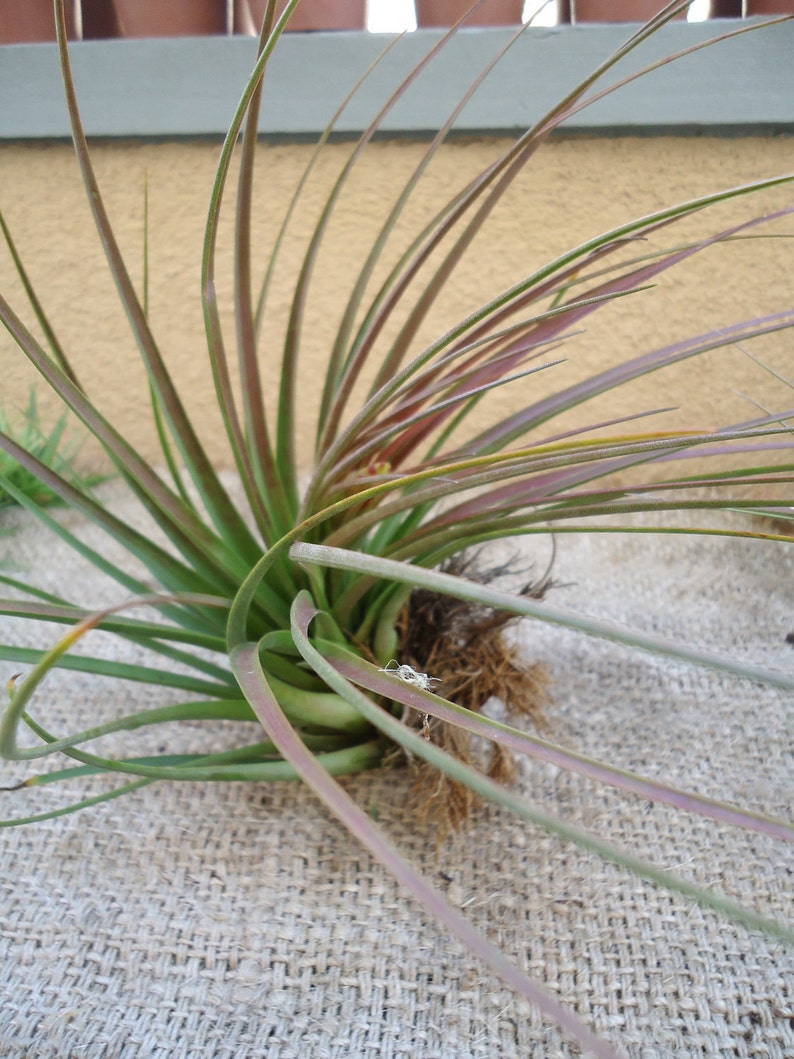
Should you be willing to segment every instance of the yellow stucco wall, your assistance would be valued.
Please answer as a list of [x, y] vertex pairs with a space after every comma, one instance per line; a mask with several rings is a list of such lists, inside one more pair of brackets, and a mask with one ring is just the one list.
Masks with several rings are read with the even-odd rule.
[[[500, 205], [422, 334], [426, 339], [550, 257], [605, 228], [673, 202], [791, 169], [792, 141], [786, 138], [582, 138], [558, 140], [545, 146]], [[75, 366], [106, 415], [146, 455], [156, 458], [143, 374], [94, 233], [70, 148], [61, 144], [9, 145], [0, 148], [1, 205], [30, 274]], [[169, 365], [215, 459], [228, 464], [206, 357], [199, 294], [200, 249], [209, 190], [218, 153], [217, 143], [101, 144], [93, 152], [101, 187], [136, 284], [141, 282], [143, 185], [149, 179], [151, 321]], [[565, 385], [616, 360], [713, 327], [790, 306], [794, 242], [777, 238], [717, 247], [661, 279], [661, 287], [601, 310], [565, 352], [570, 362], [501, 394], [481, 411], [507, 413], [552, 386]], [[308, 461], [317, 386], [343, 300], [390, 196], [421, 156], [422, 144], [384, 140], [369, 147], [340, 206], [318, 265], [317, 281], [306, 326], [300, 373], [300, 403], [307, 420], [301, 457]], [[752, 417], [758, 404], [786, 408], [794, 396], [738, 350], [730, 349], [664, 372], [567, 418], [566, 425], [664, 405], [679, 405], [682, 411], [659, 425], [715, 426]], [[311, 152], [307, 145], [260, 145], [254, 248], [262, 262], [289, 195]], [[470, 140], [446, 144], [408, 213], [407, 231], [492, 158], [505, 141]], [[278, 337], [308, 226], [349, 147], [330, 146], [306, 194], [306, 211], [287, 238], [273, 293], [274, 335]], [[790, 203], [793, 192], [784, 188], [700, 214], [680, 229], [668, 230], [655, 246], [710, 232]], [[24, 404], [35, 375], [4, 331], [0, 339], [3, 405], [10, 409]], [[756, 341], [751, 349], [790, 376], [794, 337], [785, 333]], [[6, 251], [0, 253], [0, 289], [30, 318]], [[221, 297], [227, 298], [230, 256], [227, 230], [220, 252]], [[794, 235], [792, 218], [777, 223], [773, 230]]]

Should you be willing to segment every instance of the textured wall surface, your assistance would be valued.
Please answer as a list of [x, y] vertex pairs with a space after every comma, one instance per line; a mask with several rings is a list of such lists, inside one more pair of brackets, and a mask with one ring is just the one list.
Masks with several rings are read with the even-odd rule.
[[[608, 227], [678, 201], [791, 169], [792, 144], [790, 138], [692, 138], [566, 138], [547, 144], [514, 185], [474, 244], [420, 338], [427, 342], [461, 316], [554, 255]], [[105, 414], [146, 454], [156, 459], [143, 373], [92, 225], [70, 146], [54, 144], [7, 144], [0, 149], [3, 211], [34, 283], [73, 363]], [[136, 285], [142, 282], [144, 180], [149, 182], [150, 317], [170, 368], [216, 460], [230, 461], [214, 401], [204, 338], [199, 291], [201, 240], [218, 145], [206, 142], [98, 144], [93, 152], [100, 185]], [[506, 413], [551, 387], [566, 385], [617, 360], [714, 327], [790, 306], [793, 242], [780, 238], [744, 241], [712, 248], [661, 279], [660, 286], [601, 310], [563, 351], [568, 363], [524, 381], [481, 407], [481, 414]], [[346, 294], [388, 204], [421, 155], [423, 145], [396, 140], [373, 143], [358, 166], [332, 223], [320, 258], [304, 331], [299, 387], [306, 422], [302, 458], [309, 458], [318, 383]], [[565, 423], [595, 421], [634, 411], [675, 404], [681, 411], [658, 421], [660, 430], [683, 421], [696, 428], [751, 419], [758, 407], [790, 407], [793, 395], [738, 349], [728, 349], [676, 367], [576, 412]], [[337, 143], [328, 148], [305, 194], [303, 211], [288, 233], [272, 293], [272, 322], [265, 333], [264, 362], [274, 364], [305, 236], [349, 147]], [[505, 140], [457, 140], [443, 147], [390, 246], [395, 248], [457, 187], [491, 160]], [[290, 193], [310, 155], [310, 146], [261, 144], [256, 194], [255, 255], [262, 266]], [[781, 189], [698, 214], [686, 225], [660, 233], [652, 246], [672, 245], [789, 204], [792, 190]], [[4, 331], [0, 338], [3, 403], [10, 409], [23, 406], [35, 375]], [[752, 350], [781, 372], [791, 360], [792, 337], [786, 333], [754, 341]], [[32, 319], [6, 251], [0, 254], [0, 287], [28, 320]], [[228, 308], [231, 255], [228, 226], [223, 232], [219, 256], [220, 298]], [[756, 230], [794, 235], [794, 218]], [[229, 352], [233, 356], [235, 328], [227, 312]], [[42, 406], [52, 412], [43, 384], [37, 387]]]

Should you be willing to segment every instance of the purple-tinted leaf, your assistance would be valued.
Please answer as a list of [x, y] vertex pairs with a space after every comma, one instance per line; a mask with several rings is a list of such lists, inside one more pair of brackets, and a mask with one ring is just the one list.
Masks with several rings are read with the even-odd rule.
[[437, 695], [403, 681], [337, 645], [324, 643], [320, 651], [345, 678], [373, 693], [434, 717], [531, 757], [589, 777], [596, 781], [628, 791], [640, 797], [669, 804], [679, 809], [766, 834], [787, 842], [794, 842], [794, 825], [673, 787], [603, 763], [455, 705]]
[[456, 935], [470, 951], [482, 960], [517, 993], [527, 999], [585, 1049], [604, 1059], [617, 1059], [617, 1053], [604, 1041], [596, 1036], [517, 968], [502, 952], [483, 937], [409, 864], [367, 815], [315, 760], [313, 755], [307, 750], [284, 715], [260, 665], [256, 644], [242, 644], [231, 651], [233, 669], [242, 689], [269, 738], [323, 803], [409, 893], [418, 900], [426, 912]]
[[65, 374], [76, 386], [81, 385], [51, 325], [32, 284], [13, 240], [9, 229], [0, 211], [0, 226], [7, 245], [22, 285], [56, 362]]
[[789, 328], [794, 324], [794, 309], [746, 322], [727, 326], [716, 331], [689, 338], [621, 363], [588, 379], [557, 392], [510, 417], [496, 426], [483, 432], [472, 441], [473, 446], [487, 450], [506, 444], [511, 439], [526, 433], [554, 417], [600, 394], [609, 392], [630, 381], [702, 353], [721, 348], [751, 338]]
[[[232, 504], [200, 442], [190, 421], [157, 346], [127, 270], [105, 208], [93, 168], [78, 108], [67, 44], [64, 8], [64, 0], [55, 0], [56, 32], [65, 96], [72, 132], [73, 143], [86, 191], [88, 201], [120, 298], [146, 367], [147, 371], [197, 489], [220, 532], [236, 542], [237, 547], [250, 547], [252, 554], [256, 552], [256, 545], [246, 525]], [[68, 389], [62, 385], [60, 392], [75, 411], [73, 392], [68, 399], [63, 392]], [[86, 411], [84, 402], [83, 412], [78, 415], [86, 422]], [[159, 491], [150, 486], [154, 494]]]
[[782, 924], [769, 920], [710, 891], [705, 890], [636, 858], [590, 834], [573, 827], [564, 821], [530, 805], [484, 775], [424, 738], [419, 732], [407, 726], [360, 691], [329, 664], [311, 643], [308, 637], [308, 625], [317, 613], [306, 593], [301, 593], [293, 603], [292, 634], [307, 662], [343, 697], [376, 727], [406, 750], [430, 763], [483, 797], [508, 809], [520, 818], [541, 826], [565, 840], [569, 841], [667, 889], [680, 893], [743, 923], [771, 934], [794, 942], [794, 932]]
[[442, 594], [564, 627], [631, 647], [784, 689], [794, 691], [794, 675], [761, 667], [644, 632], [630, 629], [611, 622], [591, 618], [571, 610], [507, 593], [449, 574], [358, 552], [307, 543], [296, 543], [291, 546], [290, 555], [295, 561], [335, 569], [347, 570], [438, 592]]
[[[356, 316], [361, 305], [366, 288], [387, 241], [414, 190], [460, 114], [484, 80], [522, 33], [522, 28], [494, 56], [473, 80], [447, 119], [438, 131], [409, 179], [405, 184], [373, 244], [346, 305], [331, 356], [331, 365], [335, 367], [342, 364], [342, 356], [350, 341]], [[319, 418], [322, 425], [318, 438], [318, 451], [324, 451], [335, 435], [353, 387], [364, 365], [376, 331], [371, 333], [366, 344], [361, 341], [361, 335], [366, 333], [384, 300], [383, 293], [389, 283], [388, 279], [379, 296], [367, 310], [366, 317], [347, 356], [343, 373], [337, 384], [335, 370], [325, 392]], [[419, 246], [422, 238], [439, 225], [441, 217], [437, 216], [402, 256], [401, 261], [406, 261], [410, 253]], [[447, 42], [445, 36], [426, 58], [430, 58]], [[445, 204], [442, 215], [450, 211], [451, 204]], [[387, 317], [381, 316], [381, 326]], [[335, 392], [330, 382], [336, 384]], [[390, 279], [396, 274], [393, 269]]]

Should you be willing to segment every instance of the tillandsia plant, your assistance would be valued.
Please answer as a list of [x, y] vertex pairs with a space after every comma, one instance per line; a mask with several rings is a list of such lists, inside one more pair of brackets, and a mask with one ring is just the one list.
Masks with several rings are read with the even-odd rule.
[[[65, 754], [70, 765], [26, 779], [26, 788], [101, 772], [121, 778], [122, 784], [56, 810], [6, 820], [6, 825], [32, 822], [102, 802], [159, 780], [302, 780], [426, 908], [510, 985], [595, 1055], [616, 1053], [473, 928], [408, 862], [333, 777], [377, 766], [397, 751], [449, 778], [448, 796], [471, 791], [641, 876], [760, 930], [794, 941], [793, 930], [645, 862], [529, 804], [503, 781], [509, 752], [530, 755], [640, 796], [791, 842], [794, 825], [617, 769], [478, 712], [493, 692], [521, 709], [533, 678], [499, 639], [507, 619], [526, 616], [791, 691], [794, 677], [568, 612], [544, 600], [545, 578], [509, 593], [494, 586], [488, 559], [472, 558], [494, 538], [584, 530], [599, 516], [616, 532], [627, 513], [697, 511], [713, 514], [687, 532], [714, 532], [713, 511], [773, 511], [791, 507], [790, 408], [711, 431], [645, 432], [637, 415], [570, 432], [554, 428], [555, 417], [623, 384], [699, 354], [793, 326], [794, 310], [735, 324], [654, 350], [526, 404], [519, 412], [474, 430], [469, 413], [500, 387], [521, 387], [535, 372], [550, 371], [584, 319], [601, 307], [651, 285], [660, 274], [715, 244], [753, 234], [780, 215], [756, 217], [697, 241], [653, 252], [643, 240], [706, 207], [793, 181], [781, 175], [665, 208], [593, 237], [524, 277], [424, 346], [416, 338], [438, 296], [507, 188], [550, 134], [577, 111], [641, 73], [599, 88], [611, 69], [687, 5], [671, 3], [452, 198], [397, 252], [389, 238], [460, 111], [502, 53], [476, 78], [392, 203], [360, 271], [329, 346], [311, 469], [299, 466], [296, 437], [310, 428], [295, 398], [302, 329], [320, 247], [349, 175], [386, 114], [455, 31], [444, 36], [398, 87], [349, 153], [311, 235], [295, 286], [280, 359], [260, 340], [283, 235], [301, 204], [301, 193], [335, 125], [323, 135], [289, 206], [257, 295], [252, 278], [253, 171], [262, 78], [296, 0], [275, 20], [275, 0], [267, 4], [256, 63], [222, 148], [210, 202], [202, 259], [203, 305], [209, 360], [245, 503], [235, 503], [204, 448], [173, 381], [111, 229], [82, 128], [65, 39], [63, 1], [55, 0], [60, 58], [76, 154], [99, 236], [147, 371], [164, 472], [147, 462], [106, 417], [50, 331], [39, 300], [31, 299], [49, 345], [42, 344], [2, 296], [0, 316], [26, 358], [99, 442], [129, 493], [158, 525], [164, 544], [138, 531], [4, 433], [0, 447], [147, 570], [146, 580], [79, 538], [5, 478], [0, 486], [124, 590], [118, 605], [91, 612], [11, 578], [2, 614], [69, 626], [55, 646], [38, 650], [0, 646], [0, 657], [29, 667], [11, 686], [0, 733], [0, 750], [7, 759], [28, 762]], [[52, 732], [34, 702], [47, 672], [65, 664], [118, 679], [144, 681], [151, 689], [151, 707], [68, 735]], [[164, 724], [217, 720], [259, 721], [261, 735], [222, 752], [110, 758], [88, 749], [100, 736]], [[239, 386], [234, 380], [216, 290], [216, 246], [229, 175], [239, 144], [234, 303]], [[162, 660], [159, 668], [116, 664], [69, 650], [95, 628], [144, 646]], [[490, 670], [479, 684], [460, 680], [461, 655], [475, 639], [488, 645], [477, 666]], [[489, 769], [468, 755], [474, 736], [496, 747]], [[742, 534], [784, 540], [786, 535], [749, 521]], [[687, 474], [687, 458], [714, 459], [713, 470]], [[183, 701], [164, 707], [158, 697], [162, 686], [179, 689]], [[133, 606], [153, 607], [160, 617], [148, 620], [123, 613]], [[275, 414], [267, 411], [266, 391], [277, 395]]]

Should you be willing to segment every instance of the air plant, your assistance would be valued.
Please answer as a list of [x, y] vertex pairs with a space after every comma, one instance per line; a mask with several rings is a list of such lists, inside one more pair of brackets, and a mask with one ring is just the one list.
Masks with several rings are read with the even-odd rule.
[[[713, 512], [791, 508], [790, 409], [715, 430], [643, 431], [639, 415], [564, 433], [553, 425], [557, 415], [639, 377], [703, 353], [792, 326], [794, 310], [734, 324], [648, 352], [537, 400], [525, 380], [550, 370], [590, 313], [648, 286], [662, 273], [715, 244], [749, 235], [780, 215], [756, 217], [695, 242], [654, 251], [643, 240], [712, 205], [793, 181], [789, 174], [674, 205], [601, 233], [530, 273], [424, 346], [416, 338], [435, 301], [501, 196], [551, 133], [581, 108], [641, 74], [598, 88], [607, 73], [686, 5], [672, 2], [458, 193], [401, 250], [392, 251], [390, 237], [460, 109], [488, 71], [484, 70], [426, 150], [419, 166], [397, 195], [360, 271], [329, 348], [311, 469], [299, 466], [296, 438], [310, 428], [295, 398], [302, 328], [320, 246], [347, 179], [385, 114], [450, 38], [447, 34], [406, 78], [353, 146], [310, 237], [294, 293], [280, 359], [260, 340], [281, 241], [334, 123], [322, 137], [291, 202], [256, 296], [250, 234], [254, 155], [262, 79], [295, 0], [274, 20], [275, 0], [267, 4], [256, 63], [223, 145], [210, 201], [202, 260], [202, 298], [210, 364], [245, 503], [234, 502], [185, 410], [113, 235], [82, 129], [66, 47], [62, 0], [55, 0], [60, 57], [76, 155], [99, 235], [148, 375], [165, 471], [149, 464], [106, 418], [58, 344], [42, 345], [2, 296], [0, 316], [24, 355], [99, 443], [127, 489], [159, 527], [163, 544], [126, 523], [4, 432], [0, 447], [149, 572], [146, 580], [80, 539], [0, 475], [7, 491], [121, 587], [119, 604], [92, 612], [7, 577], [16, 598], [2, 601], [4, 615], [67, 625], [67, 632], [49, 649], [0, 648], [0, 656], [29, 668], [12, 686], [0, 731], [0, 751], [8, 759], [28, 762], [65, 754], [70, 765], [25, 780], [26, 788], [93, 773], [115, 774], [123, 782], [68, 806], [5, 821], [22, 824], [85, 808], [160, 780], [301, 780], [429, 911], [511, 986], [595, 1055], [616, 1053], [487, 941], [412, 867], [334, 777], [377, 766], [396, 754], [426, 763], [464, 791], [489, 800], [624, 868], [760, 930], [794, 941], [793, 930], [649, 864], [531, 805], [511, 789], [503, 768], [477, 768], [465, 751], [471, 737], [492, 743], [504, 763], [509, 752], [540, 758], [649, 799], [791, 842], [793, 825], [613, 768], [478, 712], [494, 688], [520, 707], [522, 662], [494, 647], [493, 656], [510, 677], [500, 685], [496, 671], [474, 692], [453, 680], [455, 658], [417, 654], [417, 624], [432, 614], [445, 625], [451, 652], [477, 627], [498, 633], [509, 618], [529, 617], [791, 691], [794, 677], [579, 615], [543, 599], [542, 583], [504, 592], [470, 556], [498, 537], [586, 531], [596, 516], [617, 532], [630, 512], [670, 513], [704, 512], [690, 532], [737, 532], [714, 527]], [[45, 674], [66, 662], [90, 672], [145, 682], [151, 689], [150, 708], [62, 736], [50, 730], [33, 702]], [[100, 736], [154, 726], [219, 719], [260, 723], [261, 733], [228, 751], [109, 758], [87, 748]], [[240, 386], [234, 384], [216, 291], [216, 242], [238, 140], [234, 305]], [[144, 646], [162, 661], [159, 666], [119, 665], [69, 650], [95, 628]], [[469, 414], [487, 394], [524, 384], [529, 397], [521, 411], [474, 430]], [[179, 689], [182, 702], [160, 705], [161, 686]], [[713, 461], [714, 470], [686, 473], [686, 459]], [[786, 540], [751, 521], [742, 534]], [[153, 607], [160, 617], [145, 619], [124, 614], [131, 607]], [[265, 390], [278, 393], [275, 415], [266, 410]], [[47, 323], [39, 300], [32, 299], [40, 324]]]

